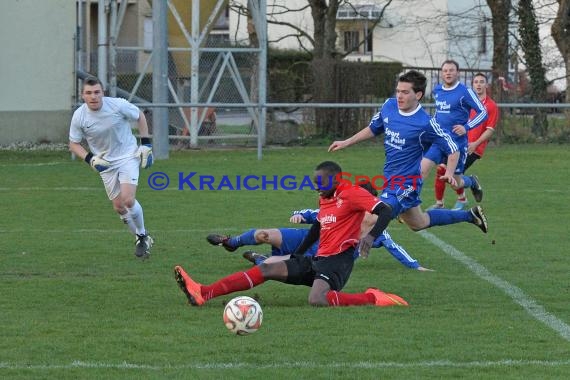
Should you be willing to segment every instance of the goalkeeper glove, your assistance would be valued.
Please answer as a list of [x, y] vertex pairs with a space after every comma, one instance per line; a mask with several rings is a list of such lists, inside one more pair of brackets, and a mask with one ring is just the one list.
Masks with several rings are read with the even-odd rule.
[[141, 168], [146, 169], [152, 166], [153, 160], [152, 145], [148, 137], [142, 137], [141, 140], [141, 146], [138, 148], [137, 155], [139, 155], [141, 159]]
[[92, 154], [94, 153], [89, 152], [84, 159], [86, 163], [88, 163], [93, 169], [94, 170], [100, 173], [108, 169], [111, 165], [111, 163], [101, 157], [104, 153], [96, 156]]

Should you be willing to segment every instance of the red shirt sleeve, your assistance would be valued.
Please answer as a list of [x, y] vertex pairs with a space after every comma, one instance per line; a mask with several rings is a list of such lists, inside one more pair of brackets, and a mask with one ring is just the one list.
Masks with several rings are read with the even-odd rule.
[[352, 185], [349, 188], [342, 190], [347, 192], [341, 196], [346, 199], [350, 202], [351, 209], [355, 211], [362, 211], [371, 212], [378, 203], [380, 203], [380, 200], [361, 187]]

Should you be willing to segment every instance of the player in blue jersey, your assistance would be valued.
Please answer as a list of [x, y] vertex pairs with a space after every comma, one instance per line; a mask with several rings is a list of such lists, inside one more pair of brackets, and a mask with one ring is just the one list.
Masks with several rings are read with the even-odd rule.
[[[224, 247], [227, 251], [234, 252], [239, 246], [267, 244], [272, 245], [271, 258], [252, 251], [244, 252], [243, 257], [257, 265], [267, 260], [267, 263], [287, 259], [301, 244], [303, 240], [309, 233], [309, 229], [291, 228], [275, 228], [273, 229], [251, 229], [239, 235], [232, 237], [227, 235], [211, 234], [207, 236], [207, 240], [210, 244]], [[383, 247], [404, 266], [421, 271], [432, 271], [419, 265], [418, 261], [411, 257], [405, 249], [393, 241], [386, 230], [373, 242], [372, 248], [379, 248]], [[318, 209], [305, 209], [294, 212], [290, 219], [290, 223], [301, 224], [317, 224]], [[369, 183], [361, 183], [360, 185], [376, 197], [379, 192]], [[370, 214], [366, 214], [363, 224], [364, 229], [368, 232], [367, 227], [375, 222]], [[314, 256], [318, 248], [318, 240], [303, 255], [308, 256]], [[355, 259], [359, 254], [358, 250], [355, 250]]]
[[[241, 234], [235, 236], [216, 234], [211, 234], [207, 236], [207, 240], [210, 244], [223, 247], [230, 252], [236, 251], [238, 247], [265, 244], [271, 245], [271, 257], [284, 257], [293, 253], [307, 235], [309, 230], [304, 228], [269, 228], [265, 229], [250, 229]], [[259, 264], [269, 258], [267, 256], [251, 251], [245, 251], [243, 257], [256, 264]], [[313, 257], [319, 244], [315, 244], [306, 251], [305, 255]]]
[[[305, 228], [273, 228], [271, 229], [251, 229], [237, 236], [232, 236], [216, 234], [208, 235], [207, 240], [212, 245], [222, 246], [227, 250], [231, 252], [235, 251], [238, 247], [250, 245], [268, 244], [271, 245], [271, 258], [250, 250], [244, 252], [243, 257], [257, 265], [263, 262], [272, 262], [280, 260], [286, 260], [301, 244], [303, 240], [309, 233], [309, 229]], [[415, 269], [421, 271], [431, 271], [431, 270], [421, 266], [416, 259], [410, 256], [408, 252], [391, 238], [386, 230], [372, 243], [372, 248], [379, 248], [384, 247], [396, 259], [403, 265], [411, 269]], [[312, 224], [317, 221], [318, 209], [303, 209], [305, 210], [294, 211], [290, 219], [290, 223], [303, 224]], [[314, 256], [318, 247], [318, 241], [305, 252], [304, 256]], [[358, 250], [356, 254], [358, 257]]]
[[[457, 184], [452, 186], [455, 190], [462, 188], [470, 188], [477, 202], [481, 202], [484, 193], [476, 175], [467, 176], [463, 175], [467, 156], [468, 141], [467, 132], [476, 127], [487, 119], [487, 111], [473, 90], [468, 88], [459, 81], [459, 64], [453, 60], [445, 60], [441, 67], [443, 83], [437, 85], [432, 92], [436, 105], [435, 118], [438, 124], [451, 136], [458, 147], [460, 155], [454, 174]], [[421, 164], [422, 175], [425, 179], [434, 166], [446, 163], [446, 152], [436, 145], [432, 145], [425, 154]], [[443, 201], [438, 201], [430, 208], [444, 208]], [[469, 119], [470, 111], [474, 111], [474, 117]]]
[[[371, 121], [369, 125], [346, 140], [334, 141], [329, 148], [329, 152], [340, 150], [383, 133], [386, 159], [383, 174], [387, 181], [387, 185], [379, 197], [383, 206], [377, 216], [383, 221], [378, 225], [385, 229], [393, 218], [400, 217], [412, 230], [417, 231], [439, 225], [447, 225], [462, 222], [472, 223], [486, 233], [488, 229], [487, 219], [481, 207], [476, 206], [467, 211], [439, 209], [423, 212], [420, 207], [421, 202], [420, 195], [423, 182], [420, 169], [424, 146], [431, 144], [440, 148], [449, 157], [446, 172], [441, 178], [456, 186], [457, 184], [453, 175], [459, 158], [458, 146], [449, 135], [441, 128], [437, 122], [426, 113], [420, 104], [420, 100], [424, 96], [427, 81], [424, 75], [413, 69], [399, 77], [396, 89], [396, 97], [388, 99]], [[360, 243], [361, 247], [369, 248], [373, 243], [367, 235]]]

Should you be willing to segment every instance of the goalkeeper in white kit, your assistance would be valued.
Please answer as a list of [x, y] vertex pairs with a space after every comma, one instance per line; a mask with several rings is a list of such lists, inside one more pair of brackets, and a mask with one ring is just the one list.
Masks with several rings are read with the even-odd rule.
[[[74, 113], [70, 124], [69, 141], [69, 148], [77, 157], [81, 158], [100, 175], [108, 196], [121, 219], [136, 237], [135, 248], [135, 255], [140, 258], [148, 258], [153, 241], [145, 227], [142, 207], [136, 199], [136, 192], [139, 175], [139, 165], [145, 169], [151, 166], [153, 162], [152, 147], [146, 119], [143, 112], [137, 107], [124, 99], [104, 96], [102, 84], [98, 78], [91, 76], [84, 79], [82, 89], [82, 98], [84, 102]], [[141, 140], [139, 147], [131, 129], [131, 123], [136, 123]], [[84, 139], [87, 143], [89, 152], [81, 144]]]

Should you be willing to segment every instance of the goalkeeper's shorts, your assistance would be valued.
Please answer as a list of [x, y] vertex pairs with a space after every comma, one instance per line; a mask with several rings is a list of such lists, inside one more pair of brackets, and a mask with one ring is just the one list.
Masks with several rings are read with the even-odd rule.
[[140, 161], [138, 157], [132, 157], [125, 161], [119, 166], [113, 166], [104, 172], [100, 173], [101, 177], [103, 181], [108, 198], [111, 200], [115, 199], [120, 193], [120, 185], [124, 183], [129, 184], [138, 185]]

